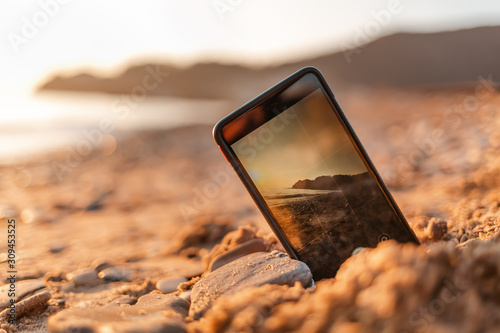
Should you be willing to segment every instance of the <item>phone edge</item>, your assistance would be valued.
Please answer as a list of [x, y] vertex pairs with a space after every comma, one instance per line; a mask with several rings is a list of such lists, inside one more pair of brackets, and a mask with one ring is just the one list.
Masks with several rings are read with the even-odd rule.
[[391, 193], [379, 173], [361, 142], [355, 132], [336, 99], [330, 87], [323, 76], [320, 71], [316, 69], [316, 73], [327, 93], [330, 99], [337, 111], [357, 146], [374, 175], [379, 186], [395, 211], [403, 226], [413, 240], [414, 244], [420, 245], [420, 242], [404, 215], [400, 209]]

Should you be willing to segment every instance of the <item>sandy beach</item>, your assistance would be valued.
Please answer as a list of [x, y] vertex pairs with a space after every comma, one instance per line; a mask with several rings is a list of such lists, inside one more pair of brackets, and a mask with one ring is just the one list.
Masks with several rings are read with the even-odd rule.
[[[293, 286], [265, 285], [241, 291], [218, 302], [200, 319], [181, 318], [178, 327], [191, 332], [214, 331], [393, 332], [451, 332], [459, 330], [470, 332], [494, 332], [500, 328], [500, 136], [500, 94], [495, 88], [478, 84], [469, 88], [413, 89], [349, 89], [336, 94], [341, 106], [422, 244], [418, 247], [390, 242], [351, 258], [342, 265], [336, 278], [319, 281], [315, 289]], [[211, 126], [201, 125], [164, 130], [132, 132], [117, 141], [105, 136], [100, 146], [87, 155], [78, 157], [67, 151], [37, 156], [21, 163], [0, 166], [1, 228], [0, 269], [3, 284], [8, 284], [6, 238], [8, 220], [15, 220], [17, 243], [16, 280], [40, 280], [50, 294], [49, 300], [34, 305], [12, 325], [3, 322], [0, 327], [7, 332], [48, 332], [48, 317], [68, 309], [95, 309], [119, 301], [121, 307], [132, 307], [142, 295], [169, 294], [158, 289], [157, 282], [168, 277], [196, 278], [203, 274], [214, 256], [254, 238], [263, 239], [269, 251], [280, 248], [246, 191], [218, 150], [211, 136]], [[212, 250], [230, 231], [252, 225], [245, 237], [233, 233], [226, 240], [228, 245]], [[86, 269], [100, 275], [78, 283], [74, 277]], [[105, 268], [119, 268], [103, 274]], [[189, 290], [196, 280], [183, 288]]]

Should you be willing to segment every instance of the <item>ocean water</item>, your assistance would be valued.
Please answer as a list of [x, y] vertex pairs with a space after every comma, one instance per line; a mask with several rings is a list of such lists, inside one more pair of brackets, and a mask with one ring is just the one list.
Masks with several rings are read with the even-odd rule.
[[105, 124], [107, 133], [117, 138], [124, 133], [129, 131], [153, 129], [164, 129], [195, 124], [214, 124], [220, 119], [231, 111], [228, 102], [215, 100], [198, 100], [164, 97], [148, 96], [141, 100], [132, 100], [129, 96], [94, 93], [75, 93], [46, 92], [35, 94], [0, 94], [0, 163], [4, 164], [27, 158], [31, 155], [58, 150], [70, 147], [85, 138], [84, 134], [102, 130], [100, 125]]
[[270, 207], [277, 206], [303, 200], [306, 196], [310, 198], [319, 195], [334, 192], [339, 192], [339, 190], [315, 190], [301, 189], [283, 188], [281, 189], [265, 189], [260, 191], [267, 203]]

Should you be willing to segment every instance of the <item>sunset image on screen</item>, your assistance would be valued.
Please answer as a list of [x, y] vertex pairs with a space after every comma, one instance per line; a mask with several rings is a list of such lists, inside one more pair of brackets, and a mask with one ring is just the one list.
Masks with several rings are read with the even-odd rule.
[[313, 179], [322, 175], [344, 174], [349, 175], [365, 172], [366, 168], [332, 110], [322, 92], [318, 89], [301, 101], [257, 129], [236, 143], [232, 146], [257, 187], [261, 190], [291, 188], [297, 180], [306, 179]]

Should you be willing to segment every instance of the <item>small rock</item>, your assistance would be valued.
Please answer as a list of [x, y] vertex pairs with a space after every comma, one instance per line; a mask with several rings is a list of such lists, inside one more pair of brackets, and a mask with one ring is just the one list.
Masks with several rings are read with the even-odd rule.
[[172, 295], [156, 294], [148, 294], [139, 298], [135, 306], [137, 307], [150, 309], [148, 311], [159, 311], [172, 310], [179, 314], [183, 317], [187, 317], [190, 303], [183, 299], [177, 296]]
[[253, 239], [258, 238], [257, 235], [259, 231], [255, 226], [249, 225], [244, 225], [246, 226], [241, 226], [236, 230], [231, 231], [224, 236], [220, 243], [215, 245], [206, 256], [203, 257], [205, 269], [208, 269], [208, 265], [214, 258], [235, 247], [245, 243]]
[[182, 298], [190, 302], [191, 300], [191, 292], [193, 291], [189, 290], [187, 290], [182, 292], [178, 295], [181, 299]]
[[70, 293], [70, 292], [74, 292], [74, 287], [73, 283], [69, 282], [62, 281], [59, 286], [58, 288], [61, 292]]
[[[20, 317], [29, 312], [31, 312], [37, 309], [45, 306], [48, 300], [50, 300], [51, 296], [50, 292], [44, 289], [25, 299], [21, 301], [16, 303], [16, 317]], [[0, 321], [3, 321], [9, 318], [10, 309], [7, 308], [0, 312]]]
[[105, 269], [113, 266], [104, 258], [98, 258], [92, 262], [90, 266], [95, 270], [98, 272], [100, 272]]
[[309, 269], [305, 263], [289, 258], [285, 253], [274, 251], [270, 253], [260, 252], [247, 255], [219, 268], [208, 274], [197, 283], [193, 287], [191, 295], [191, 306], [189, 312], [190, 316], [198, 320], [211, 306], [213, 302], [219, 297], [223, 295], [230, 295], [238, 292], [248, 287], [259, 286], [266, 284], [293, 285], [297, 280], [305, 287], [309, 287], [312, 283], [312, 275]]
[[84, 209], [87, 211], [93, 211], [102, 209], [102, 204], [100, 203], [101, 202], [95, 201], [91, 203]]
[[71, 282], [76, 286], [80, 286], [91, 283], [97, 280], [98, 278], [97, 273], [94, 269], [88, 268], [83, 268], [70, 273], [66, 275], [67, 280]]
[[106, 305], [106, 307], [119, 306], [126, 304], [131, 305], [134, 303], [134, 299], [133, 299], [128, 295], [124, 296], [123, 296], [114, 300], [110, 303]]
[[99, 271], [98, 277], [106, 281], [122, 281], [127, 280], [131, 276], [132, 272], [130, 269], [123, 267], [110, 267], [103, 269], [100, 273]]
[[85, 209], [87, 211], [93, 211], [102, 209], [103, 205], [103, 201], [108, 197], [111, 192], [106, 192], [108, 193], [102, 193], [86, 206]]
[[179, 297], [173, 295], [155, 294], [148, 294], [140, 298], [135, 305], [129, 306], [76, 309], [74, 308], [61, 311], [48, 318], [48, 323], [49, 331], [53, 333], [74, 332], [111, 332], [115, 333], [136, 332], [186, 332], [186, 324], [182, 318], [188, 315], [189, 302]]
[[228, 251], [221, 254], [215, 257], [209, 264], [208, 271], [211, 272], [230, 262], [249, 254], [257, 252], [264, 252], [268, 249], [266, 243], [263, 239], [255, 238], [237, 246]]
[[0, 333], [7, 333], [7, 331], [3, 329], [0, 329]]
[[156, 283], [156, 288], [162, 292], [167, 294], [170, 293], [177, 291], [177, 286], [182, 283], [187, 282], [186, 278], [182, 276], [178, 276], [176, 277], [172, 277], [164, 278], [160, 280]]
[[[36, 291], [45, 287], [45, 283], [39, 280], [25, 280], [23, 281], [19, 281], [15, 283], [16, 298], [16, 302], [18, 302], [28, 295]], [[7, 284], [0, 287], [0, 312], [4, 309], [9, 306], [10, 301], [11, 297], [8, 295], [11, 288], [11, 284]]]
[[62, 242], [64, 241], [59, 241], [55, 240], [57, 241], [52, 241], [48, 244], [48, 248], [49, 252], [54, 253], [54, 254], [62, 252], [66, 247], [66, 243]]
[[447, 222], [443, 220], [435, 218], [431, 218], [428, 223], [427, 229], [426, 230], [428, 235], [430, 239], [434, 241], [438, 241], [440, 240], [446, 235], [447, 231]]

